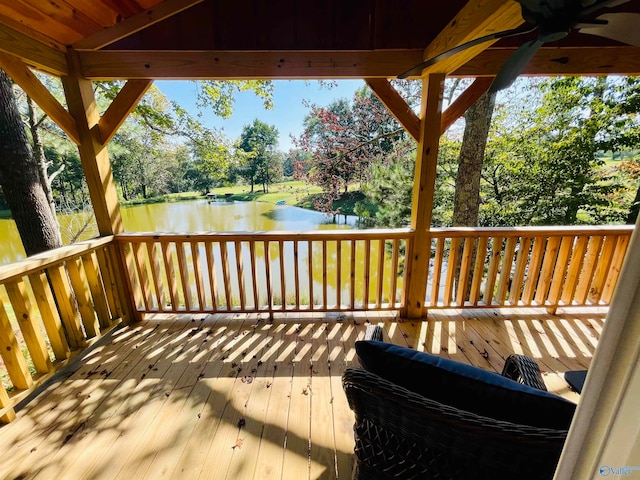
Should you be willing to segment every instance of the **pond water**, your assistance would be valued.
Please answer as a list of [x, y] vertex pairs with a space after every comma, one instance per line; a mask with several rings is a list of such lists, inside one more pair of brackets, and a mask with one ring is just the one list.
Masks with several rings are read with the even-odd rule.
[[[296, 207], [259, 202], [233, 202], [197, 200], [185, 202], [151, 204], [123, 207], [122, 214], [125, 230], [131, 232], [204, 232], [215, 231], [219, 232], [240, 231], [302, 231], [348, 229], [355, 226], [357, 218], [352, 216], [341, 216], [334, 222], [332, 217], [317, 212]], [[25, 254], [14, 221], [7, 219], [0, 219], [0, 264], [7, 264], [24, 258]], [[64, 236], [67, 231], [82, 223], [81, 214], [60, 216], [61, 228]], [[85, 232], [84, 239], [96, 236], [96, 230]]]

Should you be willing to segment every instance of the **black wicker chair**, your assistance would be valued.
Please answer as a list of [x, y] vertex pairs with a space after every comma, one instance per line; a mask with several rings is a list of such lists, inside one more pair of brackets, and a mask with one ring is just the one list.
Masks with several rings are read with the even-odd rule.
[[[440, 403], [401, 387], [364, 369], [348, 368], [343, 375], [343, 385], [351, 408], [355, 414], [355, 479], [448, 479], [463, 480], [496, 479], [551, 479], [567, 434], [567, 429], [542, 428], [492, 419]], [[537, 387], [545, 388], [537, 364], [530, 358], [514, 355], [505, 366], [505, 372], [512, 379]], [[375, 334], [380, 341], [380, 333], [371, 329], [367, 335]]]

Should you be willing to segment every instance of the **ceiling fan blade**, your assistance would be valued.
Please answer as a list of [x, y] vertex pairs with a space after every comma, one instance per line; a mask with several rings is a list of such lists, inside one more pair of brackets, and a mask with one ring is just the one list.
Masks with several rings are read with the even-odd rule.
[[583, 6], [584, 6], [580, 15], [587, 16], [593, 13], [602, 8], [613, 8], [628, 2], [630, 0], [588, 0], [590, 1], [582, 0]]
[[611, 13], [601, 15], [595, 20], [607, 22], [603, 24], [597, 24], [584, 26], [578, 30], [580, 33], [600, 36], [638, 47], [640, 47], [640, 13]]
[[507, 60], [503, 65], [494, 80], [489, 90], [491, 92], [495, 92], [509, 87], [519, 75], [537, 51], [545, 42], [539, 39], [535, 39], [520, 46]]
[[535, 30], [538, 27], [526, 28], [528, 29], [517, 28], [500, 32], [493, 33], [470, 41], [459, 45], [421, 63], [401, 74], [396, 78], [401, 79], [405, 79], [410, 76], [419, 75], [423, 69], [448, 58], [471, 47], [490, 41], [498, 39], [517, 36], [529, 33]]

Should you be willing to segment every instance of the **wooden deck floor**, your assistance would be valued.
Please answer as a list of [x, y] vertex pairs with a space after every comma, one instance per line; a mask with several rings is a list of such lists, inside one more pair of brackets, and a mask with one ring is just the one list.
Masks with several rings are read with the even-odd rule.
[[604, 322], [605, 312], [574, 312], [551, 316], [540, 310], [455, 310], [430, 313], [428, 321], [397, 321], [392, 317], [374, 314], [332, 315], [310, 318], [297, 314], [271, 321], [254, 315], [156, 316], [136, 325], [120, 329], [86, 355], [69, 377], [54, 384], [18, 413], [16, 421], [0, 429], [0, 479], [160, 479], [292, 479], [349, 478], [352, 461], [352, 416], [341, 388], [341, 371], [355, 362], [354, 341], [363, 336], [367, 322], [383, 324], [387, 340], [499, 371], [510, 352], [524, 353], [537, 358], [549, 389], [577, 401], [579, 397], [569, 390], [560, 372], [588, 367]]

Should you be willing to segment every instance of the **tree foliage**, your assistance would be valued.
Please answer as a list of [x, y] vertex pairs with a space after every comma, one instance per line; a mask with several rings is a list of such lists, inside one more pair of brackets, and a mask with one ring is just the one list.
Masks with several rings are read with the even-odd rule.
[[255, 184], [262, 184], [264, 193], [268, 192], [268, 187], [278, 175], [278, 160], [281, 166], [281, 159], [276, 154], [276, 149], [278, 142], [278, 131], [275, 126], [267, 124], [255, 118], [252, 124], [244, 126], [238, 144], [237, 152], [238, 160], [238, 170], [240, 174], [251, 186], [251, 192], [253, 192]]
[[333, 202], [339, 198], [341, 194], [347, 192], [350, 184], [357, 182], [362, 186], [370, 179], [372, 165], [378, 160], [384, 160], [387, 154], [393, 151], [396, 143], [406, 138], [406, 133], [368, 87], [364, 87], [356, 92], [352, 102], [345, 99], [336, 100], [326, 107], [310, 105], [310, 111], [304, 122], [304, 132], [296, 142], [298, 147], [310, 155], [309, 161], [299, 165], [295, 172], [296, 178], [303, 178], [323, 189], [323, 195], [316, 203], [316, 208], [328, 212], [333, 212]]

